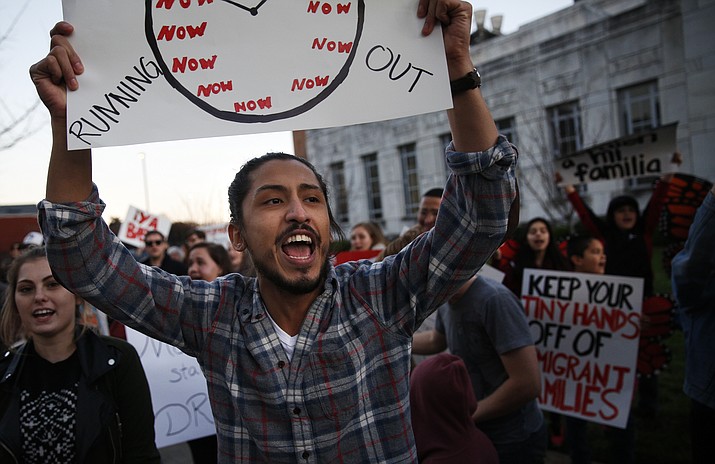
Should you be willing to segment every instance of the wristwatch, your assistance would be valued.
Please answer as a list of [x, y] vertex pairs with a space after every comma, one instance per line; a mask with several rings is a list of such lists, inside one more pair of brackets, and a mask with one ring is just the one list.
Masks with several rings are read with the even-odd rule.
[[481, 87], [481, 77], [476, 67], [470, 72], [461, 78], [459, 78], [454, 80], [450, 82], [451, 92], [453, 96], [463, 92], [469, 90]]

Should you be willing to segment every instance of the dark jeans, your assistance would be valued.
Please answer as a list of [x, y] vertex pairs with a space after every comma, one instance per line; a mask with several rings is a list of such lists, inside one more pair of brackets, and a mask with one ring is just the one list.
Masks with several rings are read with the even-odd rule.
[[540, 464], [544, 462], [548, 437], [546, 421], [540, 428], [529, 436], [526, 440], [518, 443], [511, 443], [498, 445], [494, 444], [496, 450], [499, 457], [499, 464]]
[[691, 422], [692, 454], [693, 464], [712, 463], [715, 455], [715, 410], [695, 400], [691, 400]]

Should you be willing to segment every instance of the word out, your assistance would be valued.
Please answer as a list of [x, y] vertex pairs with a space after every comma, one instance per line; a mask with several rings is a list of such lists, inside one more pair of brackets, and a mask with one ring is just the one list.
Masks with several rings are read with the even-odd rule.
[[395, 55], [391, 49], [382, 45], [377, 45], [368, 51], [366, 58], [366, 62], [367, 68], [374, 72], [382, 72], [390, 68], [388, 74], [389, 80], [396, 81], [408, 76], [409, 71], [415, 71], [410, 75], [414, 75], [413, 81], [409, 88], [408, 92], [412, 92], [424, 73], [432, 77], [433, 73], [413, 65], [410, 61], [402, 70], [398, 71], [398, 67], [401, 59], [401, 54]]

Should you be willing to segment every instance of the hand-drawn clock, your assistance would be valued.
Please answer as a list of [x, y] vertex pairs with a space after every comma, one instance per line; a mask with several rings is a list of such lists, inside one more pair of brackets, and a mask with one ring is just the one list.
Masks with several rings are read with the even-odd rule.
[[195, 105], [217, 118], [244, 123], [263, 123], [297, 116], [313, 108], [324, 100], [344, 82], [354, 61], [363, 29], [365, 10], [364, 0], [338, 0], [332, 1], [304, 0], [145, 0], [145, 36], [169, 84]]

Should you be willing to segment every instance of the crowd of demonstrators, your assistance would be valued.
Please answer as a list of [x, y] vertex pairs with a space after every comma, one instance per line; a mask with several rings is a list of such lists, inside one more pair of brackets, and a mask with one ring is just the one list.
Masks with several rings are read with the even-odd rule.
[[685, 336], [685, 375], [683, 391], [691, 400], [690, 434], [692, 445], [692, 463], [697, 464], [711, 463], [715, 454], [715, 275], [715, 187], [713, 187], [698, 210], [690, 230], [684, 248], [672, 260], [672, 286], [678, 309], [679, 320]]
[[[642, 217], [632, 197], [614, 198], [602, 222], [569, 185], [568, 196], [592, 236], [572, 238], [566, 258], [557, 246], [550, 223], [541, 217], [528, 221], [524, 236], [501, 250], [499, 266], [506, 274], [504, 285], [475, 274], [504, 239], [516, 209], [515, 148], [498, 133], [478, 87], [454, 95], [454, 108], [448, 112], [453, 139], [445, 152], [451, 174], [444, 189], [431, 189], [422, 196], [415, 225], [385, 247], [383, 233], [371, 223], [356, 224], [350, 232], [353, 250], [384, 248], [375, 263], [366, 260], [333, 265], [328, 250], [334, 237], [342, 237], [331, 211], [325, 182], [309, 162], [283, 153], [270, 153], [245, 163], [230, 186], [229, 248], [207, 242], [203, 230], [193, 229], [185, 236], [183, 255], [169, 256], [167, 239], [159, 230], [145, 234], [145, 258], [137, 261], [101, 219], [102, 203], [91, 176], [91, 150], [66, 151], [66, 92], [78, 89], [84, 68], [68, 40], [74, 27], [61, 21], [51, 32], [53, 46], [47, 57], [32, 67], [30, 76], [50, 114], [54, 138], [45, 200], [39, 205], [40, 223], [48, 246], [14, 259], [0, 326], [1, 342], [12, 347], [0, 365], [0, 458], [57, 452], [57, 461], [104, 462], [118, 424], [131, 431], [119, 441], [125, 462], [158, 462], [148, 386], [136, 352], [128, 344], [84, 330], [75, 321], [74, 292], [121, 322], [196, 357], [206, 377], [217, 435], [189, 443], [195, 462], [324, 462], [349, 456], [352, 462], [461, 462], [542, 463], [547, 445], [546, 424], [536, 402], [541, 384], [537, 355], [520, 298], [524, 268], [643, 277], [646, 296], [653, 293], [652, 240], [665, 186], [660, 183]], [[706, 231], [715, 206], [714, 189], [696, 218], [694, 237], [674, 265], [674, 281], [689, 345], [685, 390], [693, 399], [693, 456], [712, 457], [714, 354], [707, 333], [715, 324], [707, 309], [713, 302], [707, 286], [714, 261], [704, 262], [695, 250], [714, 250]], [[471, 5], [457, 0], [418, 0], [418, 16], [425, 19], [422, 34], [430, 34], [440, 22], [451, 80], [472, 72], [469, 44]], [[41, 406], [51, 394], [60, 398], [65, 412], [51, 451], [36, 445], [32, 427], [45, 416]], [[587, 421], [567, 418], [566, 435], [573, 463], [590, 463]], [[631, 418], [625, 430], [606, 427], [614, 462], [633, 462], [635, 434]], [[411, 354], [436, 354], [449, 348], [413, 367]]]
[[[669, 176], [663, 176], [656, 183], [649, 202], [641, 215], [637, 199], [628, 195], [617, 196], [609, 202], [605, 220], [597, 216], [588, 205], [584, 203], [573, 185], [564, 186], [567, 195], [585, 228], [592, 234], [603, 241], [608, 258], [605, 274], [644, 278], [643, 294], [645, 298], [654, 295], [652, 262], [653, 238], [657, 230], [668, 187]], [[645, 417], [652, 418], [656, 416], [658, 411], [658, 376], [640, 376], [638, 386], [638, 412]], [[648, 317], [642, 317], [642, 324], [648, 324]]]
[[541, 386], [540, 371], [532, 336], [529, 329], [523, 307], [515, 295], [502, 284], [485, 277], [474, 276], [452, 296], [447, 304], [438, 310], [436, 324], [433, 330], [415, 334], [413, 338], [413, 353], [424, 355], [438, 353], [448, 348], [451, 353], [463, 359], [467, 367], [478, 405], [472, 416], [473, 421], [490, 439], [497, 451], [500, 463], [540, 463], [544, 461], [547, 443], [546, 428], [542, 413], [536, 402]]
[[43, 247], [38, 246], [15, 258], [8, 272], [8, 289], [0, 320], [0, 338], [10, 347], [0, 362], [0, 462], [52, 463], [159, 463], [160, 459], [154, 440], [154, 417], [148, 384], [138, 355], [133, 347], [122, 340], [96, 335], [92, 330], [76, 325], [78, 297], [59, 284], [53, 276]]
[[384, 249], [387, 241], [384, 236], [382, 229], [378, 224], [371, 222], [361, 222], [354, 225], [351, 229], [349, 238], [350, 240], [350, 250], [353, 251], [378, 250]]
[[[415, 462], [417, 458], [408, 410], [411, 336], [419, 325], [484, 263], [506, 234], [516, 192], [514, 173], [517, 152], [498, 132], [478, 88], [467, 89], [453, 96], [454, 107], [448, 113], [453, 138], [445, 157], [454, 174], [449, 177], [434, 228], [413, 241], [407, 248], [379, 263], [354, 262], [332, 267], [328, 256], [332, 230], [339, 230], [330, 210], [326, 184], [308, 161], [276, 152], [247, 162], [237, 174], [229, 190], [231, 217], [229, 232], [233, 247], [250, 253], [258, 277], [252, 279], [235, 273], [207, 283], [177, 276], [137, 263], [102, 221], [99, 194], [92, 182], [90, 150], [66, 152], [66, 89], [75, 90], [81, 81], [82, 63], [66, 38], [73, 32], [69, 23], [59, 23], [53, 31], [50, 55], [32, 67], [31, 76], [51, 116], [54, 138], [45, 200], [39, 206], [40, 223], [47, 241], [49, 260], [58, 279], [122, 322], [196, 357], [205, 374], [217, 430], [219, 461], [326, 462], [349, 456], [352, 462]], [[451, 80], [473, 74], [470, 47], [471, 5], [457, 0], [419, 0], [416, 15], [424, 19], [422, 34], [429, 36], [440, 22]], [[277, 336], [278, 328], [291, 338], [283, 343]]]

